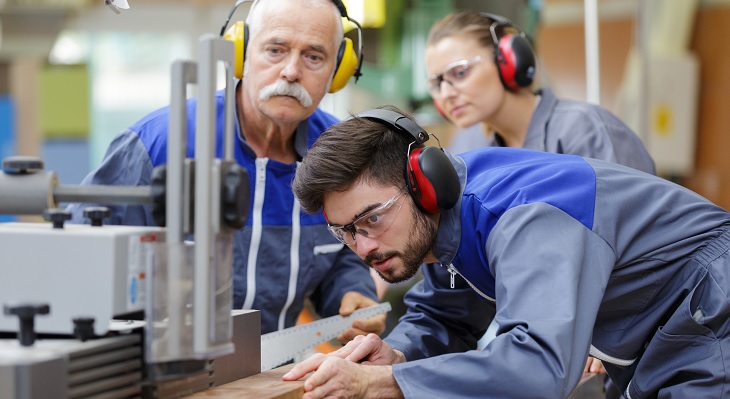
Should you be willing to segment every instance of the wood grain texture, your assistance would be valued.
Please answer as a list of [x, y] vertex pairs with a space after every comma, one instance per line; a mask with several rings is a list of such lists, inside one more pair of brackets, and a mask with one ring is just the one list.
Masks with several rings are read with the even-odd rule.
[[271, 399], [299, 399], [303, 396], [304, 390], [303, 385], [306, 377], [298, 381], [283, 381], [281, 377], [295, 365], [290, 364], [223, 385], [215, 388], [186, 397], [188, 399], [217, 398], [232, 398]]

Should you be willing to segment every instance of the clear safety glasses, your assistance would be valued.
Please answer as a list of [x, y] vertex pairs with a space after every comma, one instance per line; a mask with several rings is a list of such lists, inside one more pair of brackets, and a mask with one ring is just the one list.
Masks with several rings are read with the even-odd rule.
[[356, 234], [371, 238], [376, 238], [386, 232], [392, 224], [400, 210], [402, 206], [402, 202], [397, 201], [406, 193], [401, 191], [382, 204], [358, 217], [351, 223], [344, 225], [334, 225], [328, 224], [328, 228], [332, 235], [341, 242], [349, 246], [354, 245], [356, 241]]
[[448, 65], [443, 73], [429, 77], [427, 82], [429, 91], [432, 96], [436, 97], [440, 96], [441, 92], [442, 83], [447, 82], [453, 87], [460, 82], [466, 79], [474, 65], [482, 60], [482, 56], [476, 56], [474, 58], [456, 61]]

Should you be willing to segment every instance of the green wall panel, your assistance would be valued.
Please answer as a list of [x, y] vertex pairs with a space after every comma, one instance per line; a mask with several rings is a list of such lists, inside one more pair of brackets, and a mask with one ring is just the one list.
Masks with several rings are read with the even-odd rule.
[[71, 66], [47, 66], [42, 70], [40, 78], [39, 109], [40, 119], [39, 124], [41, 133], [47, 138], [59, 139], [68, 138], [78, 139], [88, 137], [90, 122], [90, 94], [89, 73], [86, 65], [73, 65]]

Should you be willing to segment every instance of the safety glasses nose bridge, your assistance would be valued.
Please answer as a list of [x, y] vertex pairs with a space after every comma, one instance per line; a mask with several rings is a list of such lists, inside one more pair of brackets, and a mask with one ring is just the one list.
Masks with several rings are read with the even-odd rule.
[[356, 241], [356, 233], [371, 238], [375, 238], [389, 228], [402, 205], [398, 201], [405, 192], [400, 191], [383, 204], [361, 215], [350, 223], [345, 225], [328, 225], [329, 232], [341, 242], [347, 245], [353, 245]]

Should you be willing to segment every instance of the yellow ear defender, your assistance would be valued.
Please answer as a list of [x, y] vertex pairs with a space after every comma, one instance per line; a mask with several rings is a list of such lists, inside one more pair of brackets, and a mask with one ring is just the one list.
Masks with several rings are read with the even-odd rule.
[[224, 33], [224, 38], [233, 42], [234, 44], [234, 76], [239, 79], [241, 79], [243, 75], [243, 67], [248, 36], [248, 30], [243, 21], [237, 21]]
[[352, 40], [348, 38], [344, 38], [338, 52], [336, 68], [330, 87], [329, 92], [332, 93], [336, 92], [345, 87], [351, 77], [356, 76], [356, 82], [360, 75], [359, 71], [358, 58], [353, 48]]
[[[348, 38], [344, 38], [338, 51], [335, 72], [330, 87], [329, 92], [334, 93], [345, 87], [351, 77], [354, 76], [356, 82], [362, 74], [360, 72], [362, 64], [362, 32], [361, 27], [358, 22], [350, 18], [347, 14], [343, 4], [339, 1], [333, 0], [344, 18], [346, 18], [355, 25], [358, 31], [359, 51], [355, 52], [352, 40]], [[233, 42], [235, 53], [234, 76], [241, 79], [243, 75], [243, 70], [248, 40], [248, 28], [243, 21], [237, 21], [223, 34], [224, 38]], [[229, 20], [235, 8], [243, 1], [239, 1], [229, 15]], [[224, 30], [228, 22], [225, 23]]]

